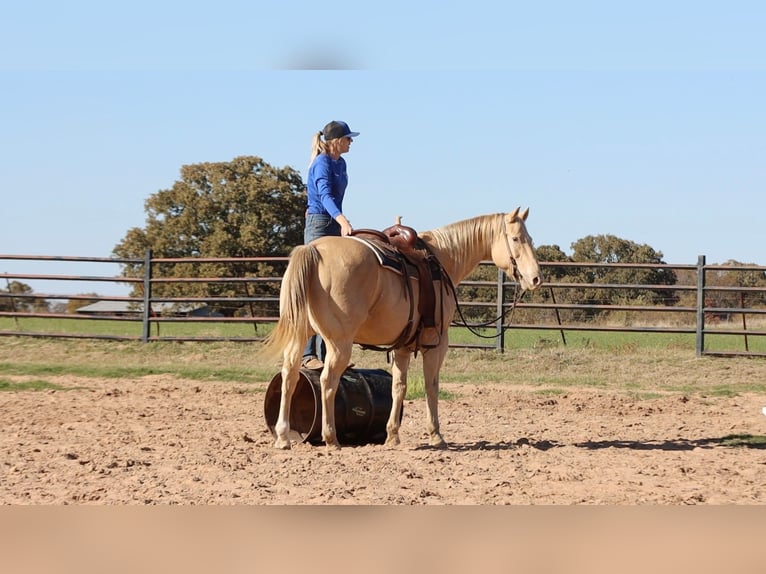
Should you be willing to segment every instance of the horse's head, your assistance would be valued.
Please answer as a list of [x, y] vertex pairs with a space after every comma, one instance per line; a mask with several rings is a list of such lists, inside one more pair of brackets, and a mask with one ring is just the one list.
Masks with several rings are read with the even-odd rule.
[[516, 208], [513, 212], [504, 214], [503, 216], [501, 233], [497, 234], [493, 242], [491, 254], [494, 263], [517, 281], [523, 290], [534, 290], [542, 284], [542, 279], [539, 265], [531, 237], [528, 233], [525, 224], [529, 209], [519, 214], [520, 208]]

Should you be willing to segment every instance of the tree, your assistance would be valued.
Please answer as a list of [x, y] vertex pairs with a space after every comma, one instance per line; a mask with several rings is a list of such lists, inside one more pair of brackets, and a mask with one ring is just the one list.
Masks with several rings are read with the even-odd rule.
[[[524, 295], [524, 302], [536, 304], [565, 303], [573, 300], [572, 290], [568, 289], [563, 290], [559, 289], [554, 297], [553, 288], [549, 286]], [[562, 251], [558, 245], [540, 245], [535, 250], [539, 263], [571, 262], [571, 258]], [[570, 282], [571, 267], [547, 265], [541, 269], [544, 285], [547, 283]], [[515, 314], [514, 321], [522, 323], [542, 323], [551, 320], [551, 311], [543, 309], [522, 309]]]
[[[756, 269], [750, 270], [743, 270], [725, 269], [725, 267], [745, 267], [756, 264], [746, 264], [731, 259], [721, 264], [721, 268], [706, 273], [706, 286], [711, 287], [724, 287], [728, 289], [756, 287], [763, 287], [766, 283], [766, 274]], [[761, 292], [750, 293], [746, 291], [728, 290], [724, 291], [710, 290], [706, 297], [706, 306], [725, 308], [741, 308], [761, 306], [766, 302]], [[726, 320], [730, 319], [729, 313], [718, 317]]]
[[[572, 259], [579, 262], [610, 263], [628, 263], [658, 265], [663, 264], [662, 254], [644, 243], [640, 245], [628, 240], [611, 235], [596, 235], [583, 238], [572, 244], [573, 254]], [[580, 271], [580, 279], [590, 284], [607, 283], [630, 285], [673, 285], [677, 282], [675, 272], [671, 269], [660, 267], [634, 268], [585, 268]], [[587, 302], [613, 304], [673, 305], [677, 301], [674, 292], [666, 290], [642, 290], [636, 289], [606, 290], [590, 289], [585, 291]]]
[[[668, 290], [624, 289], [598, 289], [597, 284], [646, 285], [676, 285], [676, 276], [674, 270], [661, 267], [639, 268], [611, 267], [547, 266], [543, 270], [544, 280], [563, 283], [583, 283], [583, 289], [561, 289], [556, 291], [557, 302], [596, 305], [640, 304], [645, 305], [674, 305], [677, 301], [676, 293]], [[664, 264], [661, 253], [646, 245], [642, 245], [611, 235], [587, 236], [572, 243], [573, 256], [566, 256], [557, 245], [541, 245], [537, 249], [538, 260], [546, 262], [609, 263], [628, 263], [658, 265]], [[601, 316], [606, 312], [596, 309], [571, 311], [573, 320], [587, 320]], [[543, 289], [536, 291], [531, 301], [549, 302], [550, 289]]]
[[[205, 163], [182, 166], [180, 180], [175, 182], [171, 189], [160, 190], [145, 201], [146, 227], [130, 229], [112, 252], [118, 258], [143, 258], [148, 248], [158, 258], [287, 256], [294, 245], [302, 243], [305, 206], [305, 188], [299, 173], [289, 167], [274, 168], [256, 156], [240, 156], [227, 163]], [[274, 273], [273, 265], [265, 263], [242, 263], [167, 264], [153, 268], [153, 277], [227, 277], [268, 276]], [[275, 296], [279, 287], [265, 284], [254, 291], [241, 283], [204, 283], [156, 284], [153, 288], [153, 296], [173, 297], [188, 296], [212, 297]], [[143, 263], [124, 265], [123, 276], [140, 277], [143, 273]], [[213, 306], [226, 315], [232, 314], [238, 309], [226, 304]], [[134, 287], [132, 296], [140, 296], [140, 287]]]
[[30, 297], [34, 292], [31, 286], [19, 281], [9, 281], [6, 289], [0, 289], [0, 311], [6, 312], [27, 313], [44, 313], [49, 311], [49, 306], [47, 300]]
[[[548, 263], [561, 262], [570, 262], [571, 260], [560, 248], [558, 245], [542, 245], [536, 248], [536, 254], [539, 261]], [[568, 267], [563, 267], [547, 266], [542, 270], [544, 280], [549, 281], [553, 279], [560, 280], [568, 276], [570, 272]]]

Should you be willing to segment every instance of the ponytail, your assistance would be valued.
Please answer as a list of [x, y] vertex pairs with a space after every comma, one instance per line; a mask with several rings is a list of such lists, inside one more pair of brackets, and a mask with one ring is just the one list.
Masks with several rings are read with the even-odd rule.
[[310, 165], [317, 156], [328, 151], [328, 147], [327, 142], [322, 140], [322, 132], [316, 132], [312, 139], [311, 155], [310, 160]]

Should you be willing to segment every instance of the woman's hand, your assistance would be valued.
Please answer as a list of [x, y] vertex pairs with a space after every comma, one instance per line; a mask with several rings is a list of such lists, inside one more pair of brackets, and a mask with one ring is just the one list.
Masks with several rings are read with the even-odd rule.
[[349, 220], [343, 214], [339, 214], [336, 220], [339, 224], [341, 228], [341, 236], [347, 236], [351, 234], [353, 230], [353, 228]]

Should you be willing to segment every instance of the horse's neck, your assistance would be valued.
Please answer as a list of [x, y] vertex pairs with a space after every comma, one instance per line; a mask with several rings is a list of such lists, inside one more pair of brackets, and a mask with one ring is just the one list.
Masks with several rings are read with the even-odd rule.
[[456, 285], [461, 282], [474, 271], [482, 260], [489, 259], [489, 251], [487, 251], [486, 255], [478, 255], [464, 260], [455, 265], [455, 270], [451, 274], [448, 270], [448, 273]]
[[457, 247], [444, 240], [444, 236], [436, 230], [432, 232], [424, 232], [421, 236], [436, 256], [455, 285], [462, 281], [476, 269], [480, 262], [491, 258], [491, 237], [478, 237]]

